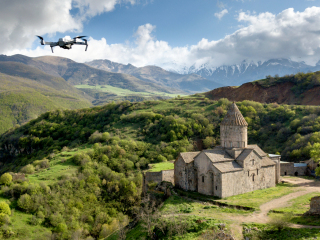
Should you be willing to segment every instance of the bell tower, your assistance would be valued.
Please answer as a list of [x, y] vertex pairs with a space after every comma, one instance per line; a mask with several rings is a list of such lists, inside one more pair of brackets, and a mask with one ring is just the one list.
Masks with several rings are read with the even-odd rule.
[[243, 148], [247, 147], [247, 127], [248, 125], [246, 121], [235, 103], [236, 102], [233, 102], [227, 113], [227, 114], [221, 123], [220, 128], [220, 136], [221, 146], [227, 148]]

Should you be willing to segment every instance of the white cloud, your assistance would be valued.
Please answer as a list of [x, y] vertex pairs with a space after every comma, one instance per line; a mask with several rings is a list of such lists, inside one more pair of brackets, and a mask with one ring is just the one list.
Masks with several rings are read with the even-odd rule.
[[[35, 39], [35, 35], [52, 34], [69, 31], [80, 32], [82, 29], [82, 22], [90, 17], [113, 10], [116, 4], [124, 3], [125, 4], [135, 4], [135, 0], [40, 0], [0, 0], [0, 34], [1, 38], [0, 53], [16, 49], [23, 49], [30, 46]], [[70, 10], [72, 9], [78, 9], [79, 13], [74, 16], [71, 15]]]
[[225, 9], [219, 12], [214, 14], [214, 16], [218, 18], [219, 20], [225, 15], [229, 12], [227, 11], [229, 10]]
[[[98, 40], [90, 38], [88, 51], [86, 53], [83, 46], [74, 46], [72, 50], [66, 50], [56, 47], [53, 56], [60, 56], [70, 58], [76, 61], [81, 62], [89, 61], [95, 59], [105, 59], [126, 64], [130, 63], [137, 66], [154, 65], [170, 68], [176, 65], [180, 66], [183, 65], [190, 66], [195, 63], [197, 65], [207, 63], [213, 67], [217, 67], [223, 65], [237, 64], [245, 59], [248, 61], [262, 61], [274, 58], [290, 58], [293, 60], [306, 61], [306, 63], [313, 64], [319, 60], [320, 50], [320, 7], [311, 7], [302, 12], [295, 11], [291, 8], [285, 10], [277, 15], [267, 12], [258, 14], [246, 12], [240, 12], [236, 19], [244, 26], [238, 30], [222, 39], [215, 41], [210, 41], [207, 39], [200, 40], [196, 45], [181, 47], [173, 47], [166, 41], [157, 40], [152, 34], [156, 26], [149, 24], [140, 26], [134, 36], [136, 41], [123, 44], [108, 44], [105, 38]], [[52, 55], [49, 46], [39, 46], [36, 50], [17, 50], [6, 53], [10, 55], [17, 53], [33, 56]]]

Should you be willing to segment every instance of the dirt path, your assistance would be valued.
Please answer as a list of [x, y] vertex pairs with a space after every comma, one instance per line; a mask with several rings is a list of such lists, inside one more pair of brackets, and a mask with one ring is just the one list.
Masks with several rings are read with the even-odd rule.
[[[297, 187], [297, 191], [289, 194], [277, 199], [275, 199], [261, 205], [260, 207], [260, 211], [257, 211], [247, 216], [242, 216], [236, 217], [238, 221], [244, 222], [267, 223], [269, 220], [268, 214], [270, 210], [287, 206], [291, 206], [290, 205], [289, 201], [296, 198], [312, 192], [320, 192], [320, 181], [309, 180], [302, 178], [285, 178], [284, 181], [293, 184]], [[298, 228], [320, 228], [320, 226], [308, 226], [304, 225], [292, 224], [291, 227]]]

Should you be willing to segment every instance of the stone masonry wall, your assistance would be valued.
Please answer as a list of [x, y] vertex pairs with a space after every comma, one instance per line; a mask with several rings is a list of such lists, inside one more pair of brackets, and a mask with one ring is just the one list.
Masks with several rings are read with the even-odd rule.
[[175, 161], [174, 166], [174, 185], [184, 190], [188, 190], [186, 184], [186, 165], [180, 155], [179, 158]]
[[[244, 193], [260, 189], [262, 189], [276, 186], [275, 185], [275, 166], [271, 166], [267, 167], [262, 167], [258, 172], [254, 171], [249, 171], [249, 177], [247, 171], [230, 172], [222, 174], [222, 193], [219, 197], [223, 198]], [[253, 181], [253, 174], [255, 175]]]
[[293, 162], [289, 162], [285, 163], [283, 162], [281, 163], [280, 164], [280, 174], [281, 176], [292, 175], [290, 176], [294, 175], [294, 164]]
[[247, 127], [245, 126], [229, 126], [221, 125], [220, 128], [220, 136], [221, 146], [224, 147], [247, 147]]
[[300, 167], [294, 167], [294, 173], [292, 173], [296, 176], [302, 176], [306, 175], [305, 172], [306, 174], [307, 166], [302, 166]]
[[162, 173], [162, 181], [164, 181], [171, 182], [174, 186], [174, 171], [173, 169], [171, 170], [165, 170], [161, 171]]
[[146, 172], [145, 175], [145, 183], [148, 184], [150, 182], [156, 182], [158, 183], [162, 181], [162, 173], [160, 172]]
[[320, 215], [320, 196], [316, 196], [316, 197], [311, 198], [310, 206], [310, 210], [306, 213], [308, 214], [315, 215]]

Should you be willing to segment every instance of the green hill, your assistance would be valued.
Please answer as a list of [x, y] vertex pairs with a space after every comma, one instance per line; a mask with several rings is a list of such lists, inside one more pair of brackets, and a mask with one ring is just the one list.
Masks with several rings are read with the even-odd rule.
[[[65, 79], [69, 85], [76, 86], [78, 87], [94, 100], [92, 100], [94, 105], [101, 105], [107, 102], [123, 100], [140, 101], [147, 99], [169, 98], [166, 95], [174, 94], [174, 96], [185, 93], [182, 91], [160, 84], [156, 82], [144, 81], [134, 76], [127, 74], [110, 72], [94, 68], [82, 63], [78, 63], [69, 59], [60, 57], [46, 56], [32, 58], [22, 55], [16, 55], [10, 56], [0, 55], [0, 62], [18, 62], [35, 68], [47, 74]], [[117, 92], [110, 91], [106, 92], [100, 89], [105, 86], [109, 86], [120, 89], [127, 90], [130, 92], [124, 96], [118, 95]]]
[[[0, 130], [0, 134], [13, 127], [21, 125], [47, 111], [58, 109], [74, 109], [92, 106], [88, 99], [90, 97], [71, 86], [63, 79], [46, 74], [39, 70], [21, 63], [13, 62], [0, 62]], [[81, 96], [87, 96], [85, 98]]]

